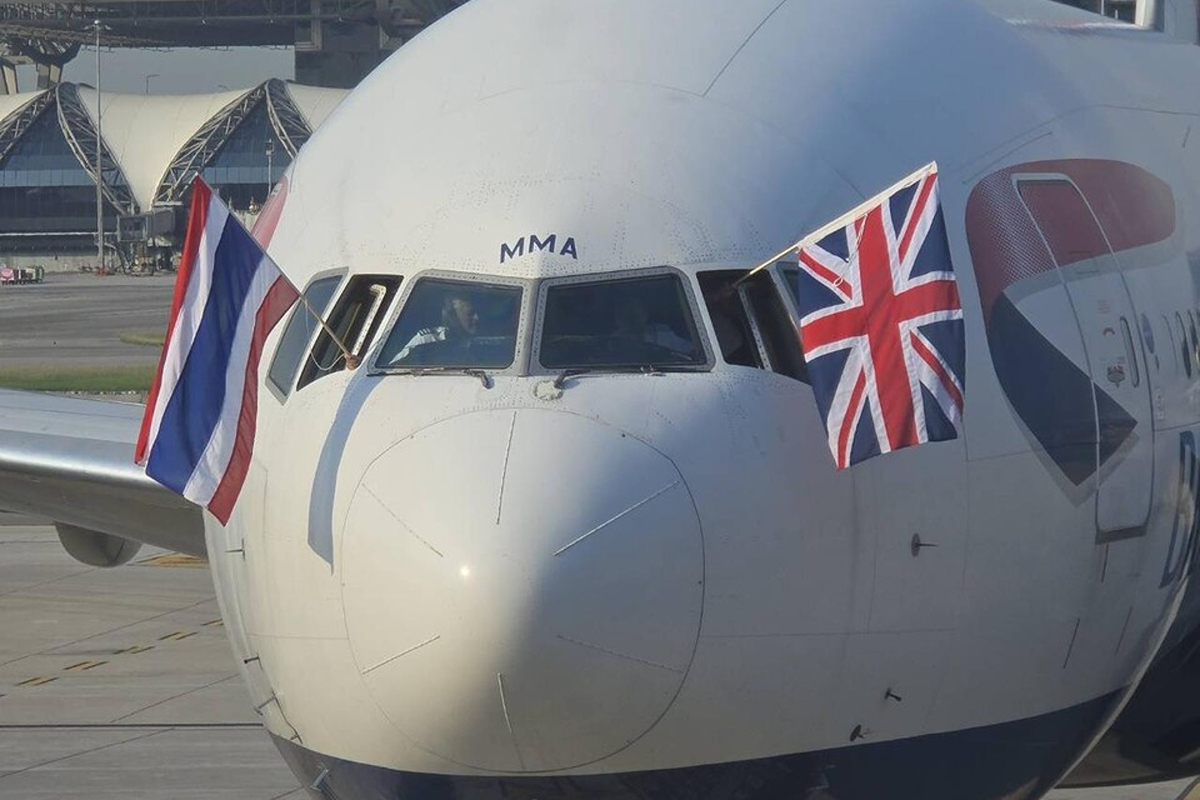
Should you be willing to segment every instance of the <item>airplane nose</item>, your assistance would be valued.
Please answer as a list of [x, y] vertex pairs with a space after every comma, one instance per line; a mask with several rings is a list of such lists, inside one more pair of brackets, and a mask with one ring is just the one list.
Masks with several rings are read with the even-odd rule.
[[534, 772], [569, 768], [603, 759], [639, 739], [664, 715], [679, 691], [696, 647], [703, 600], [703, 546], [697, 512], [683, 478], [670, 460], [650, 446], [610, 426], [569, 413], [524, 409], [467, 414], [426, 428], [383, 451], [364, 474], [353, 495], [342, 540], [343, 598], [350, 641], [363, 680], [384, 714], [406, 738], [422, 749], [463, 766], [498, 772]]

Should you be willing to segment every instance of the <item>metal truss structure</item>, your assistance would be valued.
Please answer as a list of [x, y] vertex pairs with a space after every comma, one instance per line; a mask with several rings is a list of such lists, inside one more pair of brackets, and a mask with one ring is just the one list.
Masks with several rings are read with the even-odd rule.
[[97, 135], [95, 123], [80, 99], [77, 86], [73, 84], [60, 84], [54, 92], [59, 122], [69, 146], [81, 165], [93, 179], [100, 181], [104, 197], [123, 214], [134, 214], [137, 210], [137, 205], [122, 170], [106, 144], [101, 143], [100, 175], [97, 175], [96, 153], [97, 149]]
[[322, 50], [321, 26], [379, 31], [378, 41], [384, 49], [394, 49], [439, 18], [468, 0], [90, 0], [76, 3], [69, 0], [0, 0], [0, 60], [16, 63], [33, 63], [57, 70], [82, 47], [95, 41], [94, 20], [102, 22], [104, 46], [138, 48], [259, 46], [295, 46], [311, 50]]
[[310, 126], [293, 101], [284, 81], [277, 79], [271, 79], [263, 86], [269, 119], [276, 134], [282, 143], [290, 158], [294, 158], [303, 144], [308, 140], [312, 133]]
[[227, 141], [252, 112], [264, 103], [271, 126], [287, 152], [289, 159], [294, 157], [313, 132], [295, 104], [283, 80], [272, 79], [246, 93], [223, 109], [190, 138], [173, 159], [157, 189], [153, 203], [155, 207], [180, 202], [190, 187], [191, 180], [213, 162]]
[[167, 205], [179, 202], [190, 187], [190, 181], [214, 160], [221, 147], [260, 103], [264, 101], [266, 95], [265, 84], [248, 92], [229, 104], [210, 120], [187, 141], [173, 159], [157, 189], [153, 202], [154, 206]]
[[32, 124], [55, 102], [56, 93], [47, 91], [39, 94], [6, 119], [0, 127], [0, 165], [2, 165], [12, 150]]

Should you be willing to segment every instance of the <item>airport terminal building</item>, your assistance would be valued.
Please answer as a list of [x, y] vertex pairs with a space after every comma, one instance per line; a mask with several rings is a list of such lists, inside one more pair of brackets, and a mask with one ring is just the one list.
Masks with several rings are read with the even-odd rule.
[[96, 229], [97, 160], [101, 166], [106, 257], [109, 267], [166, 267], [181, 243], [192, 177], [200, 174], [249, 222], [303, 143], [347, 94], [346, 90], [305, 86], [274, 79], [247, 90], [198, 95], [139, 95], [103, 93], [97, 126], [97, 92], [90, 86], [64, 83], [43, 91], [0, 96], [0, 264], [44, 266], [47, 270], [80, 268], [97, 265]]

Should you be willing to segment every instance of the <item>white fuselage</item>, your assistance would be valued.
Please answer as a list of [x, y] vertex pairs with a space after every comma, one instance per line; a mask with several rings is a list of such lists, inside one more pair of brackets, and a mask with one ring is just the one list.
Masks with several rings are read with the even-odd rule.
[[[1196, 240], [1199, 99], [1200, 51], [1135, 29], [1072, 29], [1079, 14], [1032, 0], [877, 2], [476, 0], [405, 47], [342, 105], [299, 155], [270, 253], [301, 288], [321, 273], [403, 275], [384, 335], [419, 277], [437, 272], [509, 281], [525, 288], [522, 340], [514, 367], [490, 375], [375, 375], [371, 361], [288, 394], [262, 391], [254, 463], [229, 527], [208, 520], [208, 548], [229, 632], [271, 732], [319, 754], [403, 772], [456, 775], [625, 773], [747, 760], [901, 740], [1036, 718], [1132, 691], [1168, 625], [1183, 582], [1168, 568], [1179, 555], [1181, 432], [1200, 429], [1200, 372], [1184, 373], [1179, 342], [1148, 352], [1139, 320], [1197, 310], [1198, 287], [1187, 257]], [[725, 364], [695, 276], [718, 269], [746, 269], [932, 160], [939, 164], [947, 227], [967, 323], [966, 435], [835, 470], [811, 387], [779, 373]], [[1089, 369], [1088, 303], [1113, 290], [1131, 304], [1143, 399], [1130, 402], [1138, 427], [1105, 469], [1068, 486], [1019, 417], [996, 374], [965, 215], [971, 193], [984, 178], [1010, 166], [1065, 158], [1129, 162], [1170, 185], [1177, 219], [1168, 239], [1117, 253], [1118, 271], [1064, 269], [1021, 289], [1012, 303], [1085, 372]], [[555, 372], [530, 361], [543, 281], [666, 267], [685, 276], [711, 365], [696, 373], [583, 375], [554, 389]], [[529, 246], [554, 234], [555, 249]]]

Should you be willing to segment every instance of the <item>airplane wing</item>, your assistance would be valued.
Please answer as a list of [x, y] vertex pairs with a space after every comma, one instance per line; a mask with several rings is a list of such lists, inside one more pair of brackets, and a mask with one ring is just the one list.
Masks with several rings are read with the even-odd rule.
[[114, 566], [127, 561], [138, 549], [129, 542], [145, 543], [197, 556], [205, 554], [203, 523], [200, 508], [152, 481], [132, 459], [143, 410], [139, 405], [0, 390], [0, 509], [48, 518], [55, 522], [64, 545], [73, 556], [97, 566]]

